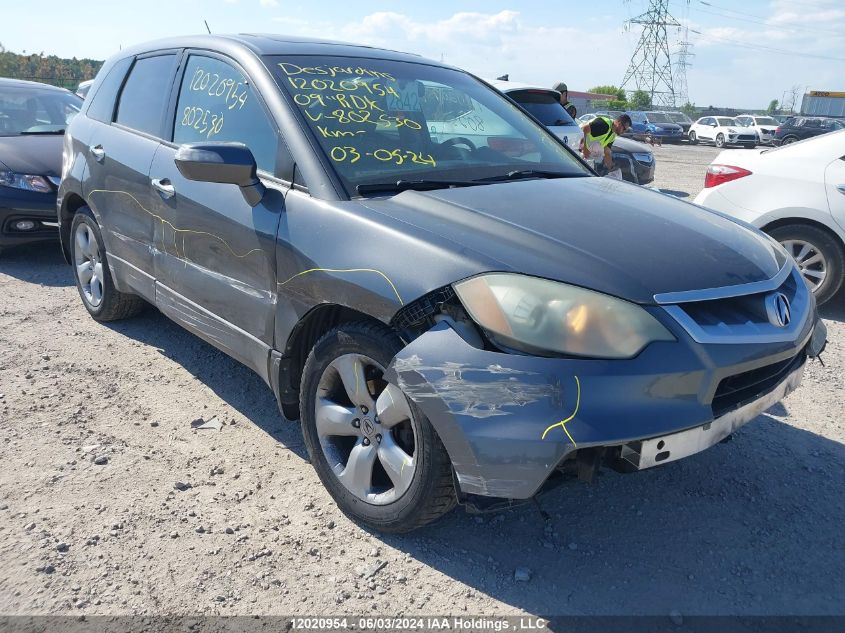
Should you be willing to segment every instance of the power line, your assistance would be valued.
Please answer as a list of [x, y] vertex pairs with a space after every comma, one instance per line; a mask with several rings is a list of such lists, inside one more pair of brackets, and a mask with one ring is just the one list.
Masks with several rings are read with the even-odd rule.
[[[755, 20], [713, 11], [710, 11], [696, 7], [692, 8], [697, 12], [720, 17], [724, 17], [733, 20], [751, 23], [761, 25], [769, 28], [787, 31], [792, 31], [799, 30], [812, 32], [816, 33], [820, 32], [829, 33], [842, 36], [842, 32], [838, 31], [828, 30], [815, 27], [804, 27], [799, 25], [789, 26], [784, 26], [767, 22], [765, 17], [760, 20]], [[709, 6], [716, 6], [706, 2], [700, 3]], [[735, 13], [740, 13], [742, 12], [732, 11]], [[743, 13], [741, 15], [752, 15]], [[733, 10], [726, 9], [728, 12]], [[761, 16], [752, 16], [756, 18]]]
[[741, 43], [731, 40], [703, 33], [693, 29], [689, 30], [707, 40], [727, 44], [732, 46], [787, 55], [835, 61], [845, 62], [845, 58], [821, 55], [771, 47], [758, 44]]

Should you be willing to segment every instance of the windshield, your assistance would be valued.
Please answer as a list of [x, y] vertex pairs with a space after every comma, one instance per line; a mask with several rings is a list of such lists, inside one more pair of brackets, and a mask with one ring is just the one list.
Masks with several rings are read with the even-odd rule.
[[558, 93], [540, 90], [525, 89], [527, 90], [513, 90], [505, 94], [518, 103], [542, 123], [547, 126], [575, 126], [575, 122], [560, 103]]
[[47, 134], [63, 132], [70, 120], [79, 112], [82, 102], [80, 98], [70, 93], [43, 89], [38, 87], [0, 86], [0, 136], [15, 136], [23, 134]]
[[351, 195], [360, 187], [400, 181], [460, 181], [465, 184], [524, 171], [554, 172], [567, 176], [586, 176], [590, 173], [549, 131], [535, 123], [502, 94], [463, 72], [431, 65], [366, 58], [315, 56], [272, 56], [267, 60], [280, 86], [294, 104]]
[[777, 126], [778, 122], [772, 118], [768, 117], [755, 117], [755, 124], [760, 125]]
[[681, 123], [691, 123], [691, 119], [683, 113], [677, 112], [679, 113], [668, 113], [669, 118], [672, 122]]
[[738, 126], [738, 125], [735, 119], [726, 117], [717, 117], [718, 126], [723, 127], [734, 126]]
[[649, 122], [656, 123], [670, 123], [672, 122], [668, 116], [664, 113], [658, 112], [651, 112], [647, 114]]

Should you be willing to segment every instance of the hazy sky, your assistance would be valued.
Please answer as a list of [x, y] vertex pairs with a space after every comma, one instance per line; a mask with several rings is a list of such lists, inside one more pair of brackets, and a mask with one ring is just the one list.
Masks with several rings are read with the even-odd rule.
[[[645, 11], [647, 0], [574, 2], [523, 0], [426, 0], [420, 3], [382, 2], [252, 0], [40, 0], [35, 4], [4, 0], [0, 41], [7, 50], [104, 59], [124, 46], [165, 36], [205, 32], [204, 18], [215, 32], [268, 32], [320, 37], [402, 50], [445, 61], [487, 78], [509, 73], [511, 80], [548, 85], [564, 79], [573, 90], [621, 82], [639, 35], [639, 27], [625, 28], [626, 20]], [[674, 16], [689, 26], [693, 66], [688, 70], [689, 99], [700, 106], [715, 105], [761, 108], [793, 87], [845, 91], [845, 0], [713, 0], [670, 0]], [[684, 33], [672, 28], [669, 41], [677, 42]]]

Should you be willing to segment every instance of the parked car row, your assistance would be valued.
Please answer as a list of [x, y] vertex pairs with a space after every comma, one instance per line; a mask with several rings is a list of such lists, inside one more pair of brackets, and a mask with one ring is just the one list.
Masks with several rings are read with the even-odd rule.
[[[646, 188], [594, 176], [563, 129], [572, 128], [546, 91], [519, 85], [505, 94], [467, 73], [414, 55], [332, 42], [240, 35], [173, 38], [125, 49], [104, 64], [82, 105], [49, 119], [27, 101], [23, 110], [36, 113], [17, 134], [43, 129], [64, 140], [57, 210], [60, 242], [84, 308], [97, 322], [130, 318], [148, 304], [255, 371], [270, 387], [287, 418], [299, 419], [310, 462], [339, 507], [354, 519], [381, 531], [405, 532], [435, 520], [460, 502], [479, 509], [527, 501], [571, 472], [588, 482], [603, 465], [631, 473], [682, 459], [717, 444], [799, 386], [807, 360], [823, 351], [827, 333], [800, 268], [777, 241], [739, 221]], [[337, 106], [340, 97], [357, 103], [354, 116]]]

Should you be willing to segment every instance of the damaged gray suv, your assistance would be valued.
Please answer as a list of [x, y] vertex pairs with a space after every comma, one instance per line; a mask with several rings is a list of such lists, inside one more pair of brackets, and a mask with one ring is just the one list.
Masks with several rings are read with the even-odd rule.
[[428, 523], [461, 502], [481, 509], [528, 499], [571, 473], [588, 480], [600, 466], [635, 471], [670, 462], [711, 447], [797, 387], [807, 358], [819, 355], [827, 336], [811, 295], [792, 260], [779, 245], [758, 231], [709, 211], [627, 183], [598, 178], [579, 158], [519, 106], [467, 72], [399, 52], [267, 35], [175, 38], [125, 50], [104, 65], [66, 136], [58, 213], [63, 250], [73, 268], [82, 303], [94, 319], [106, 321], [133, 316], [147, 303], [257, 372], [273, 390], [286, 417], [298, 419], [316, 472], [344, 513], [381, 531], [406, 531]]

